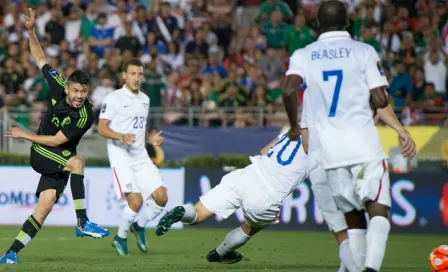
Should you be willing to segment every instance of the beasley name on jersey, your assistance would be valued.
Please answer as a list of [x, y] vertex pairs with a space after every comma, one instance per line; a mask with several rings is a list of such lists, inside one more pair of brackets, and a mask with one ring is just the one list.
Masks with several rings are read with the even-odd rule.
[[318, 40], [304, 48], [295, 51], [291, 57], [289, 67], [286, 75], [298, 75], [306, 82], [308, 105], [311, 109], [312, 115], [312, 126], [315, 130], [321, 147], [323, 168], [327, 169], [356, 164], [378, 159], [384, 159], [385, 155], [373, 120], [370, 105], [370, 90], [379, 87], [387, 87], [388, 83], [380, 64], [379, 56], [371, 46], [351, 39], [350, 34], [345, 31], [333, 31], [321, 34]]

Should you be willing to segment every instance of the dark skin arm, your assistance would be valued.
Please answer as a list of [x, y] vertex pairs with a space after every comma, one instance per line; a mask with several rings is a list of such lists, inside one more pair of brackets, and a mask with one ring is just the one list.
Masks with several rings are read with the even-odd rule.
[[382, 87], [378, 87], [371, 90], [370, 91], [370, 100], [372, 108], [376, 113], [377, 108], [378, 109], [381, 109], [387, 107], [388, 105], [388, 99], [387, 94], [384, 88]]
[[288, 131], [288, 136], [291, 141], [297, 141], [300, 135], [300, 128], [298, 124], [298, 102], [297, 91], [302, 84], [303, 80], [300, 76], [296, 75], [288, 75], [285, 79], [283, 86], [283, 100], [285, 109], [289, 120], [290, 128], [289, 133]]

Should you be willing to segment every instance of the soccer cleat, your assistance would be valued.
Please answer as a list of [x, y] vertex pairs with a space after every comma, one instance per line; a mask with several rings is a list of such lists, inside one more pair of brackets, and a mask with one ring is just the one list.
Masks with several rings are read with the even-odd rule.
[[180, 221], [182, 217], [183, 217], [185, 213], [185, 209], [181, 206], [177, 206], [163, 216], [160, 220], [157, 226], [156, 230], [156, 234], [157, 236], [161, 236], [168, 232], [173, 224]]
[[219, 255], [216, 251], [216, 249], [215, 249], [211, 251], [210, 251], [206, 257], [209, 262], [216, 262], [224, 264], [232, 264], [240, 262], [243, 258], [243, 255], [240, 253], [236, 251], [232, 251], [223, 256]]
[[84, 236], [92, 237], [97, 239], [107, 237], [110, 233], [110, 231], [106, 229], [100, 227], [95, 223], [88, 221], [85, 224], [83, 229], [81, 229], [78, 225], [75, 229], [77, 230], [75, 232], [77, 237], [86, 237]]
[[119, 256], [128, 256], [128, 250], [127, 243], [127, 239], [120, 238], [118, 235], [116, 235], [113, 240], [113, 242], [112, 247], [115, 248]]
[[18, 262], [18, 257], [17, 253], [11, 250], [10, 252], [0, 257], [0, 264], [17, 264]]
[[365, 272], [377, 272], [377, 271], [371, 268], [366, 268], [362, 271]]
[[138, 225], [137, 222], [135, 222], [131, 225], [130, 230], [135, 236], [137, 241], [137, 245], [140, 250], [140, 251], [145, 253], [148, 252], [148, 247], [145, 235], [145, 230], [144, 226], [143, 228]]

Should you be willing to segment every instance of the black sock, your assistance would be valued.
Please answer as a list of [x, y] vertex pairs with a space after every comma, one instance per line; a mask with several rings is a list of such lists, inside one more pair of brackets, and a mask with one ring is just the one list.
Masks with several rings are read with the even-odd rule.
[[82, 228], [83, 228], [85, 223], [88, 219], [86, 212], [85, 192], [85, 188], [83, 178], [84, 180], [84, 175], [72, 173], [70, 182], [73, 200], [77, 218], [77, 225]]
[[22, 227], [22, 229], [7, 252], [13, 251], [17, 253], [22, 249], [34, 238], [41, 227], [41, 225], [31, 214], [31, 216], [27, 218]]

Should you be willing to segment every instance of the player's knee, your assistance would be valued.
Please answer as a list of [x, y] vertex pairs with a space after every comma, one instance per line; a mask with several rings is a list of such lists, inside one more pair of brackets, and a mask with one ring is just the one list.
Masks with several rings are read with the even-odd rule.
[[241, 227], [242, 231], [248, 236], [250, 237], [254, 235], [263, 229], [263, 227], [255, 227], [251, 226], [246, 223], [245, 223], [241, 225]]
[[85, 167], [85, 163], [84, 159], [79, 156], [72, 156], [68, 161], [65, 169], [69, 171], [69, 172], [82, 173], [83, 173], [84, 167]]
[[357, 210], [353, 210], [345, 214], [345, 218], [349, 229], [365, 229], [367, 228], [367, 224], [365, 216], [365, 212], [363, 210], [359, 211]]
[[138, 212], [140, 209], [143, 203], [143, 200], [141, 194], [129, 194], [127, 197], [128, 205], [134, 212]]
[[390, 208], [386, 206], [376, 202], [370, 201], [365, 204], [366, 208], [366, 210], [370, 218], [372, 218], [376, 216], [381, 216], [386, 218], [389, 219], [390, 215]]
[[168, 198], [167, 191], [165, 187], [160, 187], [154, 191], [152, 195], [154, 201], [157, 205], [161, 207], [165, 207], [168, 200]]

